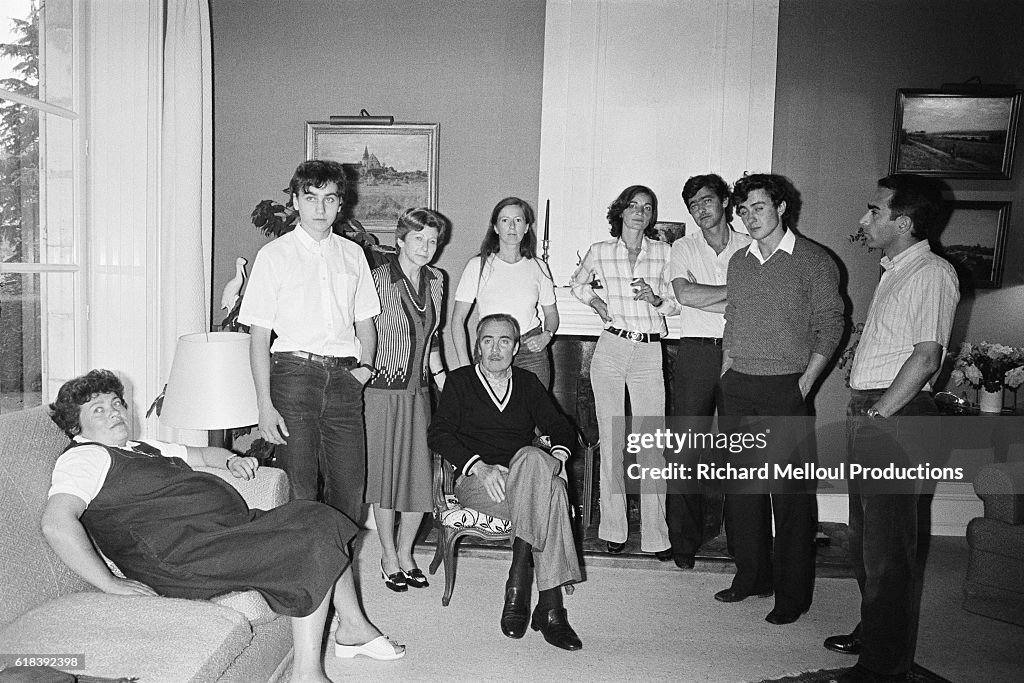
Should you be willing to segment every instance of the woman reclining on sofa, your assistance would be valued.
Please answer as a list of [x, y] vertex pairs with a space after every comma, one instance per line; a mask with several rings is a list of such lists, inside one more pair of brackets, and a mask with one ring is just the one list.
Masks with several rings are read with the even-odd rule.
[[[56, 462], [43, 522], [44, 536], [66, 565], [101, 591], [115, 594], [205, 599], [237, 590], [257, 590], [276, 613], [291, 616], [295, 651], [291, 681], [326, 681], [321, 664], [321, 644], [331, 595], [340, 623], [335, 636], [336, 656], [351, 657], [360, 654], [384, 661], [404, 656], [406, 648], [387, 639], [367, 620], [357, 599], [347, 549], [358, 525], [336, 509], [313, 501], [296, 500], [268, 511], [250, 510], [230, 484], [213, 475], [193, 471], [190, 465], [224, 468], [243, 480], [253, 478], [259, 462], [222, 449], [189, 447], [155, 441], [128, 441], [127, 411], [121, 381], [109, 370], [94, 370], [63, 385], [51, 407], [53, 419], [73, 440]], [[115, 577], [95, 550], [89, 536], [127, 578]]]

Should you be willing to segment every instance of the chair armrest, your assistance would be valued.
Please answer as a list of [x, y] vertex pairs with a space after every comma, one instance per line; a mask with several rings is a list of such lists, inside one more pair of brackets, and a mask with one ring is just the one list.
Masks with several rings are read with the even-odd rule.
[[1014, 525], [1024, 523], [1024, 462], [1015, 462], [985, 465], [979, 472], [974, 481], [974, 490], [984, 503], [984, 516]]
[[193, 468], [197, 471], [213, 474], [225, 480], [238, 490], [250, 508], [266, 510], [282, 505], [289, 500], [290, 494], [287, 476], [282, 469], [271, 467], [262, 467], [258, 469], [255, 477], [249, 481], [234, 477], [227, 469], [200, 466]]
[[432, 486], [433, 502], [435, 515], [447, 508], [446, 496], [454, 494], [454, 468], [438, 453], [432, 452], [433, 477]]

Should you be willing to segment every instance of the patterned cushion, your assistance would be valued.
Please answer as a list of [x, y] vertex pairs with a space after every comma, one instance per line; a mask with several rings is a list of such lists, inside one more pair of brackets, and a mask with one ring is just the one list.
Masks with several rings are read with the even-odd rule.
[[485, 514], [471, 508], [463, 507], [454, 495], [447, 495], [445, 501], [447, 506], [440, 516], [442, 525], [446, 527], [458, 529], [472, 528], [482, 533], [497, 535], [504, 535], [512, 532], [512, 521]]

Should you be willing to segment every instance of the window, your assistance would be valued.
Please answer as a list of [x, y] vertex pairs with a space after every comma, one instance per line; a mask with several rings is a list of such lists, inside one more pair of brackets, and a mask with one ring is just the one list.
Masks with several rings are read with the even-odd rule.
[[80, 210], [79, 168], [78, 79], [76, 0], [5, 0], [0, 15], [0, 413], [49, 402], [53, 388], [75, 374], [80, 348], [82, 309], [80, 253], [77, 240]]

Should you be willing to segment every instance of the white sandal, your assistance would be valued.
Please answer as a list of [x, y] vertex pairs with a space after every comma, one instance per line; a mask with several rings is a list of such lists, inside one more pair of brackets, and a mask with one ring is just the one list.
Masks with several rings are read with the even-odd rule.
[[335, 642], [335, 657], [350, 659], [358, 655], [362, 655], [375, 660], [384, 661], [397, 660], [406, 654], [405, 646], [392, 641], [385, 636], [381, 635], [368, 642], [361, 645], [345, 645]]

